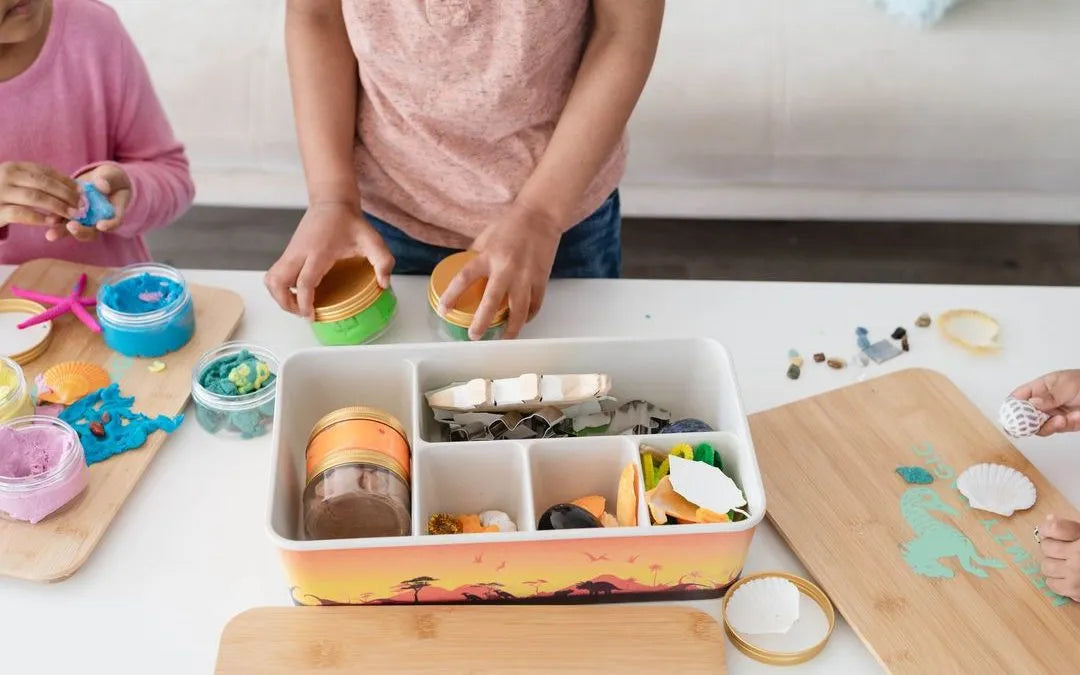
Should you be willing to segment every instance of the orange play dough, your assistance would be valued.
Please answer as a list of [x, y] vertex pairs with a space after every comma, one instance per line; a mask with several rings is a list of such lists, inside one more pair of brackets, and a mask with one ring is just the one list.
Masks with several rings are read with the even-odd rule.
[[590, 495], [573, 500], [571, 503], [580, 507], [590, 512], [596, 519], [601, 519], [605, 511], [606, 501], [604, 497], [599, 495]]

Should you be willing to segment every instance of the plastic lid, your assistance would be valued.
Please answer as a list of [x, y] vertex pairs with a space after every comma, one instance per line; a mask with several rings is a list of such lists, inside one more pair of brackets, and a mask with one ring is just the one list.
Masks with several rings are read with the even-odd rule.
[[49, 321], [22, 329], [17, 328], [18, 324], [36, 315], [46, 311], [45, 307], [38, 303], [22, 299], [0, 299], [0, 356], [10, 357], [17, 364], [24, 365], [41, 356], [47, 349], [52, 336], [52, 322]]
[[[475, 251], [464, 251], [447, 257], [436, 266], [432, 274], [429, 289], [429, 302], [433, 310], [437, 311], [440, 299], [454, 277], [470, 262], [478, 255]], [[483, 298], [487, 283], [487, 279], [479, 279], [467, 288], [459, 297], [455, 307], [449, 310], [443, 318], [457, 326], [467, 328], [472, 324], [473, 318]], [[504, 298], [490, 326], [496, 326], [506, 322], [509, 314], [508, 298]]]
[[378, 284], [374, 269], [364, 257], [355, 257], [338, 261], [325, 276], [315, 291], [314, 302], [314, 319], [319, 322], [335, 322], [352, 317], [374, 304], [384, 290]]

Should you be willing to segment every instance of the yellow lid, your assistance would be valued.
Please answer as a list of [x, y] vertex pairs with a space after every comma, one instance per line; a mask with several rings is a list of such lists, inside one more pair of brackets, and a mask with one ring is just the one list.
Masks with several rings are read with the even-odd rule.
[[[39, 357], [46, 351], [50, 343], [52, 335], [52, 321], [26, 328], [25, 335], [21, 335], [19, 343], [25, 345], [17, 352], [0, 351], [0, 355], [9, 356], [16, 364], [25, 365]], [[24, 299], [0, 299], [0, 313], [8, 313], [18, 315], [14, 318], [19, 322], [46, 311], [45, 307], [39, 303]], [[27, 337], [33, 343], [25, 347]], [[0, 342], [7, 343], [7, 339], [3, 338]]]
[[[440, 299], [454, 277], [470, 262], [478, 255], [475, 251], [465, 251], [449, 256], [441, 261], [433, 270], [429, 287], [429, 305], [437, 312]], [[467, 288], [459, 297], [454, 307], [450, 309], [444, 317], [449, 322], [460, 327], [467, 328], [471, 325], [475, 314], [483, 298], [487, 283], [487, 279], [479, 279]], [[493, 319], [491, 326], [497, 326], [506, 322], [509, 314], [508, 298], [504, 298]]]
[[364, 257], [355, 257], [338, 261], [325, 276], [315, 291], [314, 300], [314, 319], [319, 322], [334, 322], [352, 317], [374, 304], [384, 290], [378, 284], [374, 269]]

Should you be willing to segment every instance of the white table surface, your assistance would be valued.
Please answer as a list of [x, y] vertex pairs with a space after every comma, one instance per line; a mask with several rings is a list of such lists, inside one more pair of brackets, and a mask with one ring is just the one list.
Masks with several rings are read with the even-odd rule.
[[[1013, 386], [1044, 372], [1077, 364], [1073, 353], [1080, 330], [1080, 289], [818, 284], [737, 282], [570, 281], [552, 283], [543, 311], [522, 337], [703, 335], [719, 338], [732, 352], [748, 413], [759, 411], [872, 376], [914, 366], [934, 368], [949, 376], [990, 417]], [[285, 578], [265, 529], [270, 439], [231, 443], [210, 436], [191, 421], [167, 441], [83, 568], [67, 581], [48, 586], [0, 578], [0, 646], [3, 650], [3, 673], [211, 673], [221, 631], [232, 616], [253, 607], [291, 604]], [[187, 271], [190, 282], [231, 288], [245, 297], [246, 315], [236, 337], [264, 344], [282, 357], [316, 342], [305, 323], [280, 311], [263, 288], [260, 274], [251, 272]], [[917, 314], [962, 307], [983, 309], [1001, 321], [1004, 350], [996, 357], [975, 357], [941, 339], [935, 329], [923, 331], [912, 326]], [[834, 371], [809, 362], [814, 351], [851, 356], [856, 325], [866, 326], [878, 339], [900, 324], [910, 330], [912, 351], [883, 365]], [[1072, 503], [1080, 503], [1080, 454], [1069, 450], [1079, 439], [1023, 439], [1017, 445]], [[789, 669], [794, 673], [876, 673], [882, 668], [842, 620], [823, 654], [807, 664]], [[402, 309], [389, 341], [429, 341], [424, 278], [394, 278]], [[778, 569], [807, 573], [766, 521], [754, 537], [745, 572]], [[780, 672], [746, 658], [729, 644], [726, 651], [728, 670], [735, 675]], [[794, 347], [808, 358], [801, 380], [786, 379], [787, 349]], [[719, 600], [691, 603], [719, 617]], [[0, 266], [0, 279], [7, 278], [13, 268]]]

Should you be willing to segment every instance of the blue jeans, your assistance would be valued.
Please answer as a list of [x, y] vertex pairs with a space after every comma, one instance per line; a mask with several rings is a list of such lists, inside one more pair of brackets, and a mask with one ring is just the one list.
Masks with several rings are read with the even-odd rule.
[[[563, 234], [558, 247], [551, 274], [551, 278], [618, 278], [621, 273], [621, 212], [619, 194], [616, 189], [601, 207], [584, 220]], [[409, 275], [430, 275], [436, 265], [444, 258], [459, 251], [417, 241], [392, 225], [365, 212], [365, 217], [380, 234], [397, 261], [393, 273]]]

